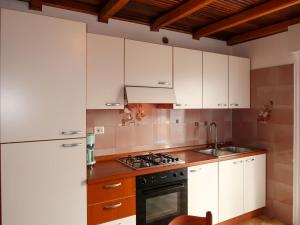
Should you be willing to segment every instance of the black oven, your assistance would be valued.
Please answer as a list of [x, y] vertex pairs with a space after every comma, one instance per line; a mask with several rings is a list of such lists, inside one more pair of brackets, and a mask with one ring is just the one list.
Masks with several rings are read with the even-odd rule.
[[178, 216], [183, 214], [187, 214], [187, 168], [182, 168], [184, 169], [180, 169], [163, 172], [153, 174], [138, 176], [136, 179], [137, 196], [136, 197], [137, 225], [166, 225], [174, 218]]

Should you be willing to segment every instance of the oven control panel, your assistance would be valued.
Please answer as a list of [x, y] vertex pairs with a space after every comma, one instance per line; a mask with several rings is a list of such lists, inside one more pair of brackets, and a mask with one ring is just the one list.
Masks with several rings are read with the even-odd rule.
[[151, 187], [156, 185], [160, 185], [166, 183], [185, 180], [187, 179], [187, 168], [183, 168], [181, 169], [171, 170], [162, 172], [144, 175], [143, 175], [136, 177], [136, 187], [139, 188]]

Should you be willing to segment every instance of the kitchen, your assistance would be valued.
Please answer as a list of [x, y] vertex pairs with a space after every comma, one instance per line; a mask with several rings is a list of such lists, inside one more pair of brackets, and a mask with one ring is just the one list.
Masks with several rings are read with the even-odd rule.
[[[241, 40], [235, 43], [222, 36], [207, 35], [196, 41], [188, 34], [178, 32], [164, 23], [153, 23], [152, 29], [159, 32], [150, 31], [149, 26], [135, 23], [132, 16], [130, 22], [120, 20], [122, 10], [148, 8], [152, 1], [98, 1], [103, 8], [116, 4], [112, 8], [117, 17], [110, 15], [96, 17], [83, 2], [72, 5], [71, 1], [31, 1], [1, 0], [1, 165], [1, 225], [32, 224], [82, 225], [111, 224], [136, 225], [166, 225], [177, 216], [184, 214], [203, 217], [207, 211], [212, 211], [212, 224], [239, 224], [243, 222], [298, 224], [298, 135], [298, 102], [299, 74], [299, 21], [292, 16], [299, 11], [299, 1], [258, 1], [239, 1], [243, 8], [233, 0], [227, 4], [240, 7], [235, 13], [259, 7], [263, 10], [274, 9], [256, 17], [262, 19], [269, 15], [273, 19], [277, 13], [290, 20], [281, 31], [273, 31], [259, 37]], [[189, 1], [170, 3], [168, 8], [176, 11], [177, 7], [190, 8], [175, 19], [179, 21], [197, 11], [222, 8], [222, 1]]]

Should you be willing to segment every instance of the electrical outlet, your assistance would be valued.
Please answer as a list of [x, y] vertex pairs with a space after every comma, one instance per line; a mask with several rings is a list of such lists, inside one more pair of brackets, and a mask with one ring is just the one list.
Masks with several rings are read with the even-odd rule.
[[104, 131], [104, 127], [94, 127], [94, 133], [95, 135], [104, 134], [105, 130]]

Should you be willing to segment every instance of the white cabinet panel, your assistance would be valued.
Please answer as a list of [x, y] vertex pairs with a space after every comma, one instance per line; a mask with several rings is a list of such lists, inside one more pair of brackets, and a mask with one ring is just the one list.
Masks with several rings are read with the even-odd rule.
[[125, 39], [94, 34], [87, 34], [87, 109], [120, 109], [124, 108], [124, 40]]
[[233, 56], [229, 56], [229, 107], [232, 108], [250, 108], [250, 59], [246, 58], [237, 57]]
[[188, 214], [196, 216], [205, 216], [207, 211], [211, 211], [213, 216], [213, 224], [218, 223], [218, 163], [212, 163], [208, 164], [202, 165], [188, 168]]
[[266, 153], [261, 155], [248, 157], [244, 159], [244, 191], [245, 213], [261, 208], [266, 206]]
[[[33, 14], [1, 9], [1, 75], [0, 79], [1, 91], [1, 143], [37, 140], [58, 139], [69, 137], [84, 137], [86, 126], [85, 120], [86, 108], [86, 25], [82, 23]], [[64, 131], [79, 131], [66, 136], [61, 133]]]
[[233, 160], [221, 161], [219, 164], [219, 223], [224, 221], [238, 216], [244, 213], [244, 159], [235, 159]]
[[176, 96], [177, 104], [174, 105], [174, 108], [191, 109], [197, 109], [202, 108], [202, 51], [193, 50], [180, 48], [174, 48], [174, 66], [173, 64], [174, 72], [174, 88]]
[[22, 224], [31, 225], [85, 225], [87, 221], [86, 176], [86, 162], [85, 139], [69, 139], [69, 140], [34, 142], [7, 144], [1, 144], [1, 187], [2, 209], [2, 224], [9, 225], [18, 225]]
[[173, 85], [172, 78], [172, 47], [168, 46], [136, 41], [130, 40], [125, 40], [125, 85], [132, 86], [164, 87], [169, 87], [170, 89]]
[[214, 53], [203, 52], [203, 108], [228, 108], [228, 56]]
[[121, 219], [116, 220], [101, 224], [102, 225], [135, 225], [136, 223], [136, 216], [128, 216], [130, 217], [126, 217]]

